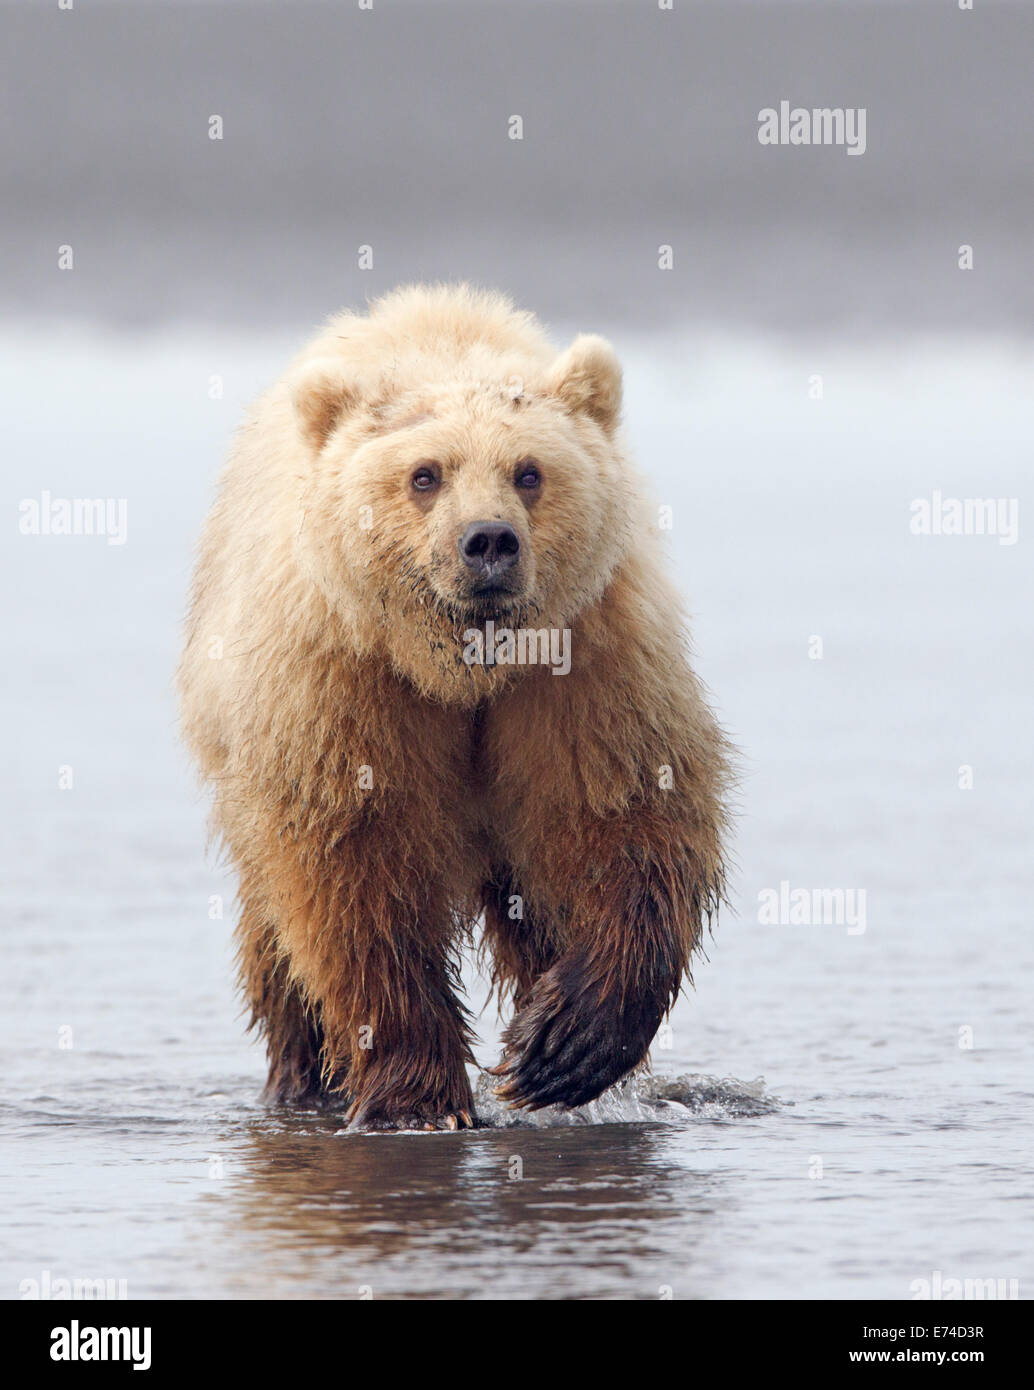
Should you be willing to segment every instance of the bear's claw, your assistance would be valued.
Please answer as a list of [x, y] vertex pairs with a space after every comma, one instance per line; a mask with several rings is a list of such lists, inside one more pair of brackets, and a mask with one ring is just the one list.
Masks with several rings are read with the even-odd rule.
[[501, 1079], [494, 1095], [516, 1108], [538, 1109], [555, 1103], [570, 1109], [590, 1102], [642, 1062], [665, 1009], [664, 997], [624, 998], [613, 990], [608, 980], [587, 969], [577, 958], [567, 958], [539, 977], [524, 1008], [515, 1015], [505, 1032], [503, 1060], [490, 1073]]
[[356, 1133], [387, 1132], [408, 1130], [431, 1131], [455, 1131], [477, 1128], [476, 1118], [469, 1110], [457, 1111], [431, 1117], [413, 1114], [390, 1116], [365, 1116], [361, 1113], [351, 1120], [347, 1127], [349, 1132]]

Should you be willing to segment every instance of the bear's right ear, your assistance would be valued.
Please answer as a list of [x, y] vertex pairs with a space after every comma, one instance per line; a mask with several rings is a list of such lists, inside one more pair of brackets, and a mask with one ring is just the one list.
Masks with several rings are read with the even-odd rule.
[[343, 414], [357, 405], [360, 397], [355, 383], [349, 380], [343, 365], [332, 358], [320, 359], [301, 368], [290, 383], [290, 392], [302, 435], [316, 454], [321, 450]]

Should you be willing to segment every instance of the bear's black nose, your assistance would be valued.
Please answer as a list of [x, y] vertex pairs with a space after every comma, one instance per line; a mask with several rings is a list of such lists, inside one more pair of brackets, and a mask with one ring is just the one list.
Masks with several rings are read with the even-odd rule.
[[512, 526], [506, 523], [485, 521], [478, 521], [470, 524], [461, 537], [458, 544], [461, 555], [466, 565], [487, 577], [511, 568], [518, 561], [520, 546], [519, 536]]

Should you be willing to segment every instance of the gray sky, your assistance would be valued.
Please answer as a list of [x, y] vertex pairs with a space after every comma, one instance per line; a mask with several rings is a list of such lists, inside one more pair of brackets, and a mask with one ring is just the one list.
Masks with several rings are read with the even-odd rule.
[[[673, 13], [648, 0], [475, 3], [375, 0], [372, 12], [351, 3], [81, 3], [64, 13], [53, 5], [3, 4], [1, 310], [16, 315], [79, 316], [141, 326], [181, 319], [239, 325], [309, 323], [402, 281], [420, 278], [468, 278], [508, 289], [547, 317], [592, 320], [897, 330], [1029, 329], [1034, 319], [1034, 198], [1029, 136], [1034, 122], [1034, 6], [979, 0], [971, 14], [946, 1], [791, 3], [676, 0]], [[866, 109], [866, 153], [852, 158], [843, 147], [766, 147], [758, 143], [758, 111], [780, 103]], [[74, 273], [57, 271], [58, 246], [74, 247]], [[957, 270], [958, 246], [974, 246], [974, 271]], [[658, 246], [673, 247], [674, 269], [658, 270]], [[358, 268], [359, 246], [373, 247], [373, 269]], [[508, 138], [510, 116], [522, 116], [524, 139]], [[210, 116], [223, 118], [223, 140], [209, 139]]]

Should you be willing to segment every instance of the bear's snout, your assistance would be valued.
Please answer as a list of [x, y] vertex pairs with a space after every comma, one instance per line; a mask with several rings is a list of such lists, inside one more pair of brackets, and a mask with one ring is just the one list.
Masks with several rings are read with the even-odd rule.
[[463, 562], [482, 580], [490, 582], [514, 566], [518, 561], [520, 553], [520, 539], [515, 529], [506, 522], [475, 521], [468, 526], [459, 539], [458, 546]]

